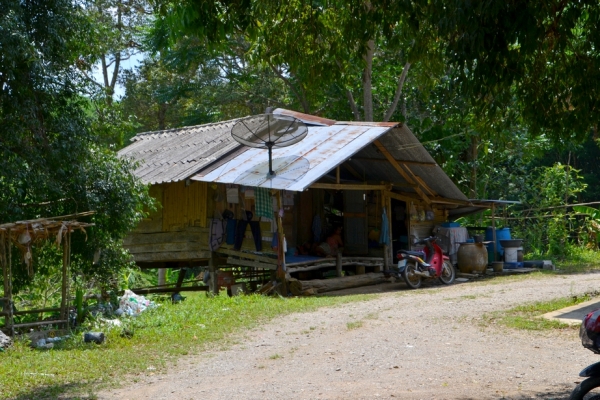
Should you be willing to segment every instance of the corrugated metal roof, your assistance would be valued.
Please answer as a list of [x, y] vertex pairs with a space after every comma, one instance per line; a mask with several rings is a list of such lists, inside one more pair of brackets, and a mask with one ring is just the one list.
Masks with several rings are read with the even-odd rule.
[[[307, 123], [309, 133], [305, 139], [289, 147], [273, 150], [274, 166], [282, 171], [273, 179], [266, 179], [265, 169], [268, 164], [268, 150], [243, 147], [231, 138], [231, 129], [237, 120], [185, 128], [139, 134], [132, 139], [132, 144], [119, 152], [119, 156], [130, 157], [140, 164], [135, 173], [143, 182], [154, 184], [179, 181], [189, 178], [202, 181], [225, 183], [239, 183], [248, 185], [298, 191], [305, 190], [318, 180], [335, 178], [335, 168], [342, 164], [346, 183], [377, 182], [393, 182], [396, 192], [408, 193], [433, 199], [446, 198], [468, 203], [468, 199], [454, 184], [406, 126], [388, 122], [339, 122], [283, 109], [275, 109], [274, 114], [291, 115]], [[398, 164], [391, 164], [376, 144], [380, 144]], [[402, 168], [402, 174], [398, 170], [398, 165]]]
[[[401, 125], [391, 130], [379, 140], [380, 142], [402, 167], [406, 173], [419, 187], [425, 194], [432, 198], [440, 197], [468, 202], [467, 198], [456, 186], [431, 156], [406, 125]], [[366, 147], [360, 152], [351, 158], [350, 164], [358, 173], [362, 172], [367, 180], [383, 179], [387, 181], [406, 185], [401, 191], [412, 193], [418, 193], [406, 180], [388, 161], [375, 145]]]
[[305, 124], [321, 126], [328, 126], [333, 125], [337, 121], [329, 119], [312, 115], [302, 113], [290, 110], [278, 108], [273, 111], [273, 114], [279, 114], [291, 116], [300, 120], [304, 122]]
[[[385, 127], [362, 125], [357, 126], [336, 124], [331, 126], [309, 126], [307, 136], [300, 142], [288, 147], [279, 149], [273, 149], [273, 159], [277, 159], [295, 156], [300, 164], [300, 158], [308, 161], [308, 170], [299, 177], [297, 173], [293, 174], [294, 178], [289, 180], [286, 173], [278, 174], [275, 179], [265, 179], [255, 186], [294, 191], [303, 191], [342, 162], [381, 136], [391, 128]], [[198, 172], [192, 179], [209, 182], [226, 183], [235, 183], [241, 175], [253, 171], [262, 173], [263, 166], [268, 160], [268, 151], [263, 149], [247, 148], [247, 150], [229, 159], [222, 165], [216, 169]], [[287, 167], [291, 171], [298, 171], [291, 167]]]
[[218, 123], [153, 132], [141, 133], [132, 138], [132, 144], [119, 151], [119, 157], [129, 157], [140, 164], [134, 172], [144, 183], [157, 184], [165, 182], [174, 182], [184, 180], [202, 168], [214, 162], [224, 155], [241, 146], [231, 137], [230, 131], [237, 119]]

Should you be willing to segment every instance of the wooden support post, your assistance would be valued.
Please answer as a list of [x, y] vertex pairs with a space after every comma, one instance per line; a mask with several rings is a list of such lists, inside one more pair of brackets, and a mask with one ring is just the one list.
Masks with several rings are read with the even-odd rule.
[[336, 183], [339, 184], [340, 184], [340, 168], [339, 164], [336, 168]]
[[165, 285], [166, 283], [166, 268], [159, 268], [158, 271], [158, 285]]
[[[388, 249], [389, 245], [385, 244], [383, 246], [383, 253], [384, 269], [387, 270], [389, 269], [389, 264], [388, 255], [389, 251]], [[390, 210], [386, 210], [387, 201], [387, 197], [384, 190], [381, 190], [380, 193], [381, 199], [380, 199], [382, 210], [382, 216], [385, 209], [386, 213]], [[382, 225], [381, 229], [383, 230], [383, 224], [384, 222], [382, 218], [382, 222], [381, 220]], [[388, 223], [389, 221], [389, 214], [388, 216]]]
[[285, 275], [285, 257], [284, 246], [285, 236], [283, 230], [282, 218], [279, 212], [282, 208], [282, 203], [281, 192], [280, 189], [277, 193], [277, 204], [278, 210], [276, 216], [278, 231], [278, 264], [276, 272], [277, 279], [281, 282], [279, 293], [286, 297], [288, 292], [287, 288], [287, 284]]
[[7, 261], [6, 246], [6, 237], [5, 232], [1, 232], [0, 239], [0, 263], [2, 263], [3, 277], [3, 293], [6, 300], [2, 300], [2, 304], [5, 314], [4, 313], [5, 326], [9, 328], [9, 315], [8, 308], [9, 310], [10, 299], [8, 295], [8, 282], [9, 282]]
[[187, 268], [185, 267], [181, 267], [179, 271], [178, 278], [177, 282], [176, 283], [175, 290], [178, 291], [180, 290], [183, 282], [184, 281], [187, 270]]
[[391, 199], [390, 197], [386, 195], [387, 212], [388, 218], [388, 229], [390, 241], [390, 245], [388, 249], [387, 260], [388, 258], [388, 264], [386, 267], [387, 270], [392, 264], [393, 266], [393, 242], [392, 219], [392, 210], [391, 203], [392, 205]]
[[7, 307], [7, 316], [6, 320], [7, 322], [6, 327], [8, 328], [10, 337], [15, 335], [14, 326], [13, 309], [12, 290], [12, 263], [11, 240], [11, 229], [8, 229], [7, 238], [7, 278], [8, 285], [7, 286], [8, 291], [5, 294], [5, 298], [9, 299], [5, 303]]
[[68, 320], [68, 271], [70, 251], [70, 229], [68, 229], [63, 240], [63, 257], [62, 272], [61, 276], [62, 280], [61, 294], [60, 317], [61, 320]]
[[338, 277], [342, 277], [342, 256], [341, 252], [338, 252], [336, 256], [336, 269], [337, 275]]
[[493, 254], [492, 261], [498, 261], [497, 242], [496, 230], [495, 217], [495, 203], [492, 203], [491, 213], [492, 221], [492, 230], [493, 250]]
[[210, 253], [209, 266], [208, 264], [210, 278], [209, 283], [209, 288], [210, 292], [216, 295], [219, 293], [218, 283], [217, 280], [217, 276], [216, 261], [215, 252], [211, 251]]

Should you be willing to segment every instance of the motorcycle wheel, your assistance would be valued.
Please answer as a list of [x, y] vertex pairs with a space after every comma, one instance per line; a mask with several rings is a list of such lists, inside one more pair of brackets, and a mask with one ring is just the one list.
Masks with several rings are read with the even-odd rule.
[[402, 275], [402, 276], [409, 287], [413, 289], [417, 289], [421, 286], [422, 280], [421, 276], [415, 274], [417, 267], [415, 263], [411, 261], [408, 261]]
[[440, 281], [444, 284], [452, 284], [455, 278], [455, 270], [452, 264], [447, 259], [443, 262], [441, 274], [439, 278]]
[[600, 376], [594, 376], [586, 379], [576, 386], [568, 400], [600, 400], [600, 390], [593, 390], [600, 387]]

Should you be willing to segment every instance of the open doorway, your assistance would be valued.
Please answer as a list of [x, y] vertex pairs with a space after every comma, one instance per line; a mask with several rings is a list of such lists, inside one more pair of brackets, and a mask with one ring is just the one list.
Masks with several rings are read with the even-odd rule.
[[409, 235], [409, 221], [406, 202], [395, 199], [391, 199], [391, 214], [392, 238], [393, 254], [395, 255], [399, 249], [403, 249], [410, 250]]

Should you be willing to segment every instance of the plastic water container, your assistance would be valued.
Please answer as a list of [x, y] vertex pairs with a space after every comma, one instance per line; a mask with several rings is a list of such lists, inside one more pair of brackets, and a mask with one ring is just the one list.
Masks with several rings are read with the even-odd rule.
[[522, 268], [524, 267], [523, 262], [504, 262], [503, 268], [506, 269], [515, 269]]
[[504, 259], [505, 262], [518, 262], [518, 249], [520, 248], [514, 247], [507, 247], [503, 250], [505, 250]]
[[[496, 229], [496, 246], [499, 256], [502, 257], [504, 253], [504, 249], [500, 243], [500, 240], [507, 240], [511, 239], [510, 227], [505, 228]], [[485, 241], [493, 241], [493, 227], [487, 227], [485, 233]], [[489, 253], [493, 253], [493, 243], [489, 243], [487, 246]]]

